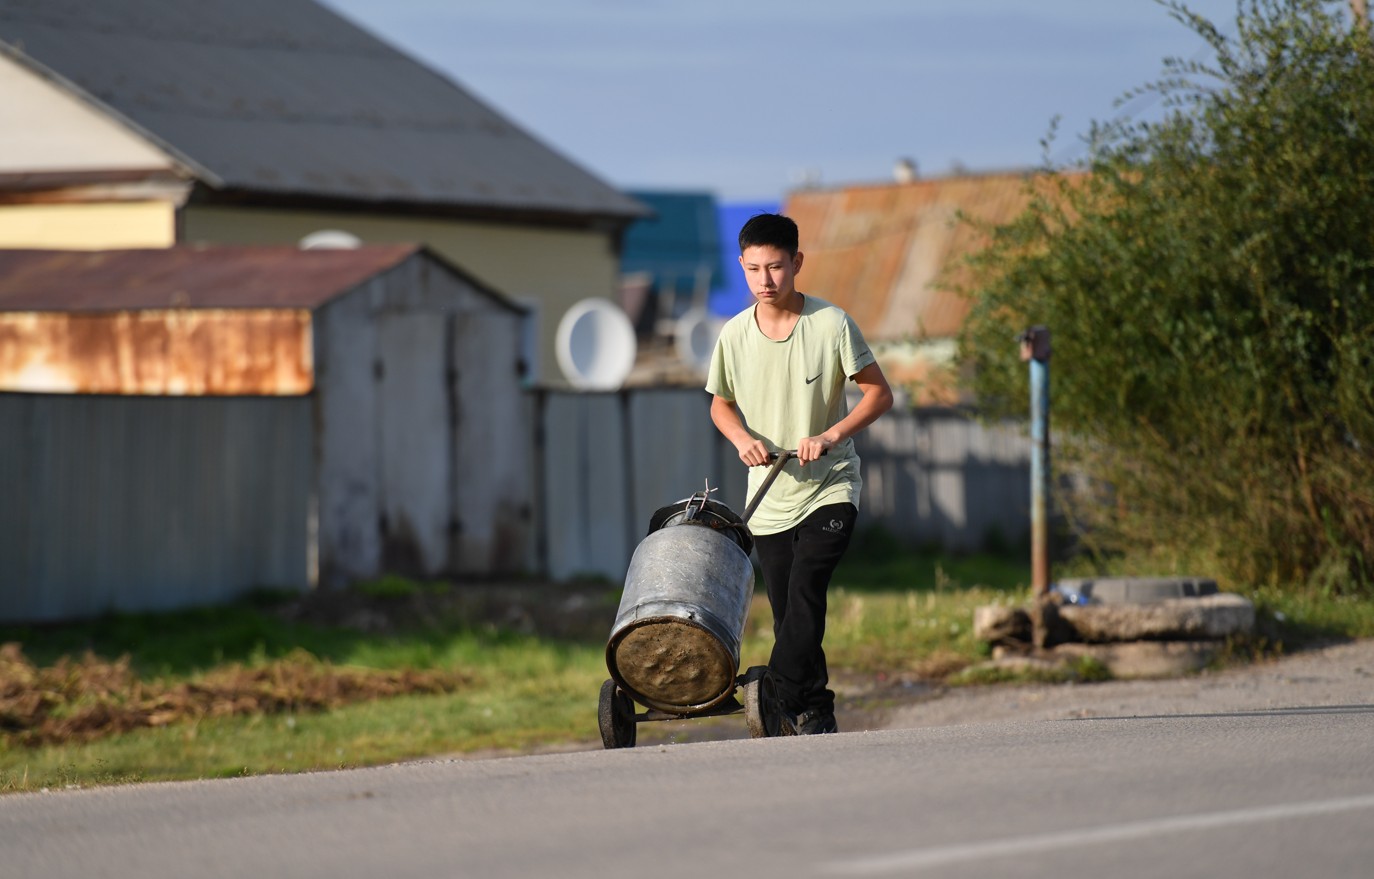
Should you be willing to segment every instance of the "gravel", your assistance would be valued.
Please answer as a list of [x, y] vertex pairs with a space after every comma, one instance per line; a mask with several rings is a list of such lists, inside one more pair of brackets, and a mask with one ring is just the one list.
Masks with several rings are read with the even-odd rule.
[[1231, 713], [1374, 704], [1374, 638], [1300, 652], [1280, 659], [1219, 671], [1208, 671], [1181, 678], [1090, 683], [1007, 685], [945, 689], [919, 694], [908, 704], [896, 704], [869, 718], [857, 712], [847, 727], [841, 711], [841, 728], [910, 728], [1003, 720], [1045, 720], [1090, 717], [1133, 717], [1159, 715]]

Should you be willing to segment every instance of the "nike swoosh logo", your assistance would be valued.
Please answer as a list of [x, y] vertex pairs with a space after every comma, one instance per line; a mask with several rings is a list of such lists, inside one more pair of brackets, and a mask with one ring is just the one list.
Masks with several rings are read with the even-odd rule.
[[819, 373], [814, 377], [806, 379], [806, 384], [810, 384], [819, 379], [823, 375]]

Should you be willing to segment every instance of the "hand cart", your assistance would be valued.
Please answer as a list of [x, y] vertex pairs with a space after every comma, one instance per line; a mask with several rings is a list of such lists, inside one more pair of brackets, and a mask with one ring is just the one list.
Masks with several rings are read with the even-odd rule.
[[778, 451], [761, 486], [741, 517], [709, 497], [711, 487], [657, 511], [651, 519], [649, 533], [634, 551], [627, 573], [624, 592], [606, 649], [607, 664], [611, 677], [601, 687], [598, 716], [603, 745], [608, 749], [634, 747], [638, 723], [744, 713], [752, 738], [792, 734], [791, 726], [785, 722], [772, 674], [765, 665], [739, 672], [740, 643], [753, 594], [754, 572], [749, 556], [754, 541], [746, 523], [795, 450]]

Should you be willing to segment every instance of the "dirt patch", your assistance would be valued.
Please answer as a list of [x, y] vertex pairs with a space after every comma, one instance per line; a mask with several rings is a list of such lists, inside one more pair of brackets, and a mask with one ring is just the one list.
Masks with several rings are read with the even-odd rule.
[[[457, 691], [472, 682], [471, 675], [451, 670], [385, 670], [337, 667], [302, 650], [266, 664], [223, 666], [193, 680], [176, 682], [140, 679], [127, 656], [112, 661], [89, 654], [79, 658], [63, 657], [51, 666], [38, 667], [26, 658], [19, 643], [0, 644], [0, 742], [26, 747], [94, 739], [137, 729], [159, 727], [199, 718], [328, 710], [352, 703], [407, 694], [437, 694]], [[373, 589], [321, 590], [278, 604], [273, 611], [284, 619], [318, 626], [351, 628], [371, 635], [463, 626], [565, 639], [592, 640], [605, 638], [613, 622], [618, 594], [603, 584], [574, 585], [533, 582], [419, 586], [407, 580], [375, 583]]]
[[356, 702], [410, 693], [429, 694], [453, 692], [471, 681], [464, 675], [448, 671], [422, 670], [386, 671], [338, 668], [302, 652], [257, 668], [236, 664], [220, 668], [194, 681], [171, 684], [141, 680], [132, 672], [128, 656], [112, 662], [88, 654], [76, 661], [65, 656], [52, 666], [38, 667], [29, 662], [18, 643], [0, 644], [0, 737], [10, 744], [29, 746], [95, 739], [140, 728], [151, 728], [199, 718], [329, 709]]

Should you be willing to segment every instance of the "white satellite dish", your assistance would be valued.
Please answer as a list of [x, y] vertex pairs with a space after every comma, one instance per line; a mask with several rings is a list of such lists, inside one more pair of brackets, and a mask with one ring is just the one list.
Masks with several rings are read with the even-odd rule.
[[324, 229], [309, 233], [299, 241], [299, 249], [356, 249], [363, 243], [359, 237], [343, 230], [333, 229]]
[[677, 355], [684, 364], [701, 373], [706, 373], [718, 338], [723, 325], [704, 309], [698, 307], [689, 309], [674, 322], [674, 344]]
[[557, 361], [564, 376], [576, 388], [587, 390], [615, 390], [620, 388], [633, 367], [637, 351], [636, 339], [632, 324], [622, 309], [609, 300], [590, 298], [579, 301], [570, 308], [559, 322], [555, 343]]

